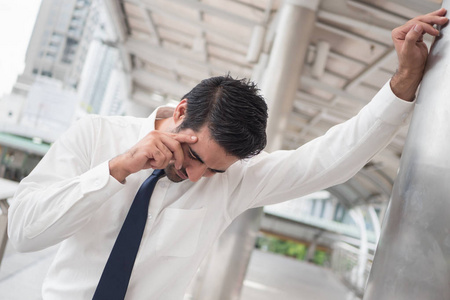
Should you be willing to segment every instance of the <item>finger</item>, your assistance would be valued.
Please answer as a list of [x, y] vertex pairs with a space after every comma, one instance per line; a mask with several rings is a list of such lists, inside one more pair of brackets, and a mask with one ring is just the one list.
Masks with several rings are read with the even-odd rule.
[[[427, 33], [433, 36], [438, 36], [439, 34], [439, 30], [438, 30], [432, 26], [426, 23], [421, 22], [419, 23], [411, 24], [411, 25], [406, 32], [405, 39], [406, 40], [409, 33], [410, 35], [409, 37], [415, 42], [419, 41], [423, 38], [423, 34]], [[402, 34], [398, 32], [393, 32], [395, 38], [400, 38]], [[418, 33], [416, 34], [410, 34], [411, 31], [414, 31]]]
[[426, 23], [425, 23], [414, 24], [413, 28], [414, 30], [414, 26], [419, 25], [421, 25], [420, 26], [422, 30], [422, 34], [427, 33], [433, 36], [438, 36], [439, 34], [439, 30], [438, 30], [431, 25]]
[[[181, 143], [177, 140], [175, 139], [176, 135], [169, 135], [171, 136], [166, 135], [161, 137], [161, 140], [164, 144], [171, 152], [171, 160], [174, 160], [175, 167], [178, 169], [181, 169], [184, 159], [184, 152], [182, 148]], [[192, 140], [190, 137], [188, 141]]]
[[436, 24], [441, 25], [443, 25], [447, 23], [448, 22], [448, 18], [444, 16], [430, 15], [422, 15], [424, 16], [420, 16], [412, 20], [414, 21], [418, 21], [432, 25]]
[[431, 13], [425, 15], [419, 16], [409, 21], [405, 24], [393, 30], [393, 35], [400, 38], [408, 32], [417, 24], [422, 24], [425, 31], [426, 32], [433, 35], [437, 35], [438, 31], [432, 25], [443, 25], [448, 22], [448, 18], [444, 16], [447, 12], [445, 8], [440, 9], [435, 11]]
[[181, 169], [184, 159], [184, 152], [181, 146], [181, 144], [186, 143], [191, 144], [196, 143], [198, 139], [195, 135], [181, 134], [171, 134], [171, 136], [170, 136], [173, 140], [177, 142], [176, 144], [172, 143], [168, 144], [169, 147], [173, 154], [175, 162], [175, 166], [177, 169]]
[[427, 14], [428, 15], [443, 16], [445, 15], [447, 11], [446, 10], [446, 9], [442, 7], [443, 8], [441, 8], [437, 10]]
[[156, 147], [152, 150], [151, 155], [151, 164], [153, 168], [159, 168], [157, 169], [163, 168], [166, 166], [172, 157], [172, 152], [168, 150], [166, 146], [162, 143], [160, 143], [156, 145]]
[[423, 29], [421, 25], [422, 24], [416, 24], [416, 25], [412, 27], [406, 35], [405, 38], [405, 45], [407, 48], [415, 46], [416, 42], [420, 41], [421, 38], [422, 40], [422, 35]]
[[160, 167], [163, 168], [165, 168], [173, 158], [173, 154], [171, 150], [168, 148], [166, 144], [162, 143], [161, 143], [158, 148], [163, 154], [164, 157], [161, 159], [160, 163], [161, 163]]
[[194, 135], [182, 134], [178, 134], [174, 133], [170, 135], [171, 137], [180, 143], [187, 143], [192, 144], [197, 142], [197, 137]]
[[180, 144], [178, 144], [175, 149], [171, 149], [172, 153], [173, 153], [173, 157], [175, 168], [179, 170], [180, 168], [181, 170], [184, 160], [184, 153], [182, 148]]
[[412, 20], [416, 20], [427, 23], [432, 24], [444, 22], [445, 23], [447, 19], [449, 18], [445, 17], [446, 13], [447, 12], [445, 8], [441, 8], [441, 9], [435, 11], [427, 14], [418, 16], [412, 19]]

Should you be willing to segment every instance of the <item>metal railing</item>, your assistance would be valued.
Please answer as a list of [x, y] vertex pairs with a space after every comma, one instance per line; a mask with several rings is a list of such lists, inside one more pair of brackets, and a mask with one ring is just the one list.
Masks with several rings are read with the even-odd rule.
[[372, 267], [373, 255], [369, 254], [366, 254], [366, 258], [363, 262], [363, 272], [361, 272], [360, 259], [360, 249], [358, 248], [343, 242], [339, 242], [333, 245], [333, 252], [331, 258], [331, 267], [333, 271], [343, 283], [353, 291], [357, 296], [362, 297], [369, 275], [371, 267]]

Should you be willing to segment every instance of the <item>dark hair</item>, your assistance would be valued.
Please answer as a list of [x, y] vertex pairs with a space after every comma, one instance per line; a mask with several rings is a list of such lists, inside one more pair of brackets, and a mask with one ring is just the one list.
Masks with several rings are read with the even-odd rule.
[[199, 131], [204, 125], [207, 125], [214, 141], [224, 148], [226, 152], [241, 159], [250, 157], [259, 153], [263, 150], [267, 143], [266, 132], [267, 118], [268, 118], [266, 102], [263, 97], [259, 94], [259, 90], [254, 83], [246, 79], [234, 79], [229, 75], [210, 78], [203, 80], [181, 99], [187, 99], [187, 108], [185, 118], [183, 122], [178, 128], [178, 130], [189, 128], [195, 131]]

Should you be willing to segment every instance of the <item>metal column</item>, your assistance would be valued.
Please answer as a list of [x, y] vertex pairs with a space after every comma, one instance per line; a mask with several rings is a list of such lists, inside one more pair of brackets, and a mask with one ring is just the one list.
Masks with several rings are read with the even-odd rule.
[[[311, 33], [313, 29], [315, 20], [315, 11], [320, 0], [287, 0], [283, 5], [275, 39], [272, 48], [267, 68], [264, 72], [264, 79], [259, 85], [263, 94], [268, 101], [269, 110], [268, 139], [268, 151], [280, 149], [281, 144], [281, 134], [287, 122], [288, 115], [291, 110], [299, 82], [301, 71], [307, 50]], [[255, 242], [259, 226], [259, 219], [262, 214], [262, 209], [253, 209], [240, 215], [223, 234], [217, 243], [207, 262], [203, 263], [204, 273], [199, 275], [199, 280], [194, 284], [198, 286], [193, 288], [193, 299], [198, 300], [209, 299], [228, 300], [239, 299], [246, 271]]]
[[280, 150], [282, 141], [282, 134], [286, 126], [289, 115], [292, 110], [295, 95], [299, 86], [299, 79], [301, 74], [311, 35], [314, 27], [316, 16], [316, 11], [320, 1], [318, 0], [293, 0], [286, 1], [280, 13], [280, 20], [266, 71], [262, 82], [260, 86], [262, 93], [268, 101], [269, 111], [269, 121], [267, 129], [268, 141], [267, 151]]
[[[450, 84], [450, 32], [448, 27], [441, 30], [441, 35], [435, 42], [431, 49], [413, 117], [402, 156], [399, 173], [394, 186], [387, 214], [384, 222], [381, 236], [366, 290], [364, 300], [424, 300], [450, 300], [450, 151]], [[443, 6], [450, 10], [450, 0], [443, 0]]]
[[197, 297], [192, 298], [196, 300], [209, 300], [213, 299], [224, 300], [239, 300], [241, 292], [244, 282], [246, 271], [255, 242], [257, 233], [259, 228], [261, 213], [259, 209], [252, 209], [235, 220], [215, 244], [210, 257], [206, 264], [203, 266], [206, 270], [200, 283], [201, 287], [197, 293]]

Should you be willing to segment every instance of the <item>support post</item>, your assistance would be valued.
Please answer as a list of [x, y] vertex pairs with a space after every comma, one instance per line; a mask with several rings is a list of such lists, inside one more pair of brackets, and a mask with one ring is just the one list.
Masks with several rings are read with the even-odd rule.
[[277, 34], [275, 38], [268, 64], [263, 80], [260, 86], [262, 93], [268, 102], [269, 112], [269, 122], [267, 127], [268, 143], [267, 148], [268, 152], [280, 149], [282, 145], [282, 135], [285, 130], [299, 84], [299, 80], [302, 70], [308, 48], [309, 42], [314, 26], [316, 18], [316, 11], [320, 1], [318, 0], [291, 0], [285, 2], [280, 13], [280, 23], [277, 29]]
[[[303, 64], [308, 47], [310, 36], [315, 24], [315, 10], [318, 6], [320, 0], [286, 0], [283, 5], [275, 39], [272, 48], [267, 67], [264, 73], [264, 78], [259, 85], [263, 95], [268, 100], [269, 112], [269, 121], [267, 130], [268, 138], [267, 151], [278, 150], [281, 146], [281, 135], [286, 125], [300, 80], [300, 76]], [[210, 299], [227, 300], [235, 300], [239, 299], [248, 264], [254, 247], [259, 226], [259, 219], [262, 214], [262, 209], [258, 208], [242, 213], [221, 236], [209, 258], [203, 274], [199, 274], [201, 281], [196, 283], [202, 285], [201, 289], [193, 288], [199, 295], [196, 300]]]
[[[381, 236], [366, 290], [364, 300], [394, 299], [399, 300], [443, 300], [450, 299], [450, 178], [450, 141], [448, 137], [450, 130], [450, 84], [450, 32], [447, 25], [436, 40], [431, 49], [413, 117], [401, 160], [399, 173], [394, 186], [387, 214], [383, 226]], [[450, 9], [450, 0], [443, 0], [443, 7]]]

